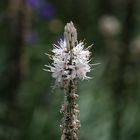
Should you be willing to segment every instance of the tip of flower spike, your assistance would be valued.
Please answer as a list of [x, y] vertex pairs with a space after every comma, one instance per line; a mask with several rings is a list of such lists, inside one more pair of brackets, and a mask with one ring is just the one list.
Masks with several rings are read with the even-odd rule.
[[71, 20], [70, 23], [71, 24], [73, 25], [73, 22]]
[[[77, 41], [77, 31], [75, 27], [74, 26], [73, 22], [70, 22], [69, 24], [68, 22], [64, 28], [65, 32], [64, 30], [64, 35], [66, 42], [66, 43], [69, 48], [69, 44], [71, 41], [71, 45], [74, 45]], [[72, 47], [73, 46], [71, 46], [71, 47]]]

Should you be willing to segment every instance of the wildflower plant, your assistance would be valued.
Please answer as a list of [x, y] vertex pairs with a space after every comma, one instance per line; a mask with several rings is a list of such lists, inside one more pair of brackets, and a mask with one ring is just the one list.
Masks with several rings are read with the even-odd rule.
[[53, 61], [52, 65], [44, 65], [48, 68], [44, 70], [52, 73], [52, 76], [55, 80], [55, 85], [63, 89], [64, 91], [64, 102], [61, 107], [60, 112], [63, 114], [62, 123], [60, 126], [62, 133], [61, 140], [78, 140], [78, 131], [81, 126], [80, 124], [79, 117], [79, 112], [78, 105], [76, 101], [78, 97], [77, 90], [77, 80], [80, 79], [84, 80], [85, 79], [89, 79], [91, 78], [86, 75], [91, 69], [91, 65], [89, 64], [90, 60], [90, 54], [89, 50], [90, 46], [87, 48], [85, 48], [84, 42], [78, 42], [77, 39], [77, 32], [72, 22], [68, 23], [67, 23], [64, 29], [64, 40], [60, 40], [59, 44], [57, 45], [53, 45], [54, 47], [52, 51], [53, 55], [49, 55], [50, 57]]

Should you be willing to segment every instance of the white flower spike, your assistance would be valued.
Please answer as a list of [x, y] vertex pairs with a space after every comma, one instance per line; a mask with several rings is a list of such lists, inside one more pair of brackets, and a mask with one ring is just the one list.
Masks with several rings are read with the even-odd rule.
[[[56, 83], [58, 86], [62, 86], [64, 82], [64, 81], [69, 80], [67, 81], [72, 80], [78, 78], [84, 80], [82, 79], [87, 79], [91, 78], [87, 76], [87, 73], [91, 71], [91, 65], [89, 64], [90, 60], [90, 54], [89, 49], [90, 47], [85, 48], [84, 43], [85, 42], [78, 42], [77, 39], [77, 33], [72, 21], [65, 26], [64, 36], [64, 40], [60, 40], [59, 44], [57, 45], [54, 44], [53, 47], [53, 51], [52, 49], [53, 54], [51, 57], [51, 58], [53, 61], [52, 65], [51, 66], [45, 65], [50, 70], [46, 69], [44, 70], [52, 72], [52, 77], [56, 79]], [[71, 34], [69, 33], [72, 32]], [[48, 56], [50, 57], [50, 55]]]
[[89, 50], [90, 46], [86, 48], [83, 42], [78, 42], [77, 39], [77, 32], [72, 22], [68, 23], [67, 23], [64, 29], [64, 40], [60, 40], [59, 44], [57, 45], [53, 44], [53, 49], [52, 51], [53, 55], [45, 54], [54, 62], [50, 65], [44, 65], [48, 68], [44, 70], [52, 73], [52, 77], [55, 78], [56, 84], [58, 86], [64, 89], [64, 105], [63, 103], [60, 112], [63, 114], [62, 123], [60, 126], [62, 132], [61, 139], [62, 140], [78, 140], [78, 133], [79, 129], [81, 126], [79, 119], [80, 111], [79, 113], [78, 105], [76, 101], [79, 95], [78, 96], [77, 89], [77, 79], [87, 79], [91, 78], [87, 76], [87, 73], [91, 71], [91, 68], [92, 64], [90, 64], [90, 54]]

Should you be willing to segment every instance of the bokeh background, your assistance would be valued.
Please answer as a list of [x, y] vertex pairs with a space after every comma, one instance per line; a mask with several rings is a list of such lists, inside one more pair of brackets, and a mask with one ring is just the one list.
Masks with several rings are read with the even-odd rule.
[[78, 32], [78, 40], [85, 40], [87, 45], [95, 44], [91, 49], [92, 53], [92, 63], [100, 63], [100, 65], [94, 66], [92, 72], [88, 75], [94, 78], [88, 81], [79, 81], [79, 87], [78, 92], [80, 96], [78, 100], [80, 111], [80, 118], [82, 126], [79, 133], [80, 140], [140, 140], [140, 54], [140, 0], [0, 0], [0, 140], [59, 140], [61, 135], [59, 127], [61, 123], [61, 115], [59, 111], [63, 102], [63, 92], [58, 89], [53, 89], [54, 83], [50, 73], [43, 71], [44, 65], [52, 62], [43, 53], [51, 53], [52, 44], [57, 43], [63, 36], [63, 31], [64, 25], [68, 22], [73, 21]]

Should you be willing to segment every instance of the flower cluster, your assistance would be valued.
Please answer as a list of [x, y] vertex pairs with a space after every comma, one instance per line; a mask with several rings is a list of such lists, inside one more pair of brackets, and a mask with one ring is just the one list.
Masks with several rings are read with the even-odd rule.
[[85, 75], [87, 74], [85, 73], [90, 72], [90, 65], [89, 63], [90, 53], [88, 49], [89, 47], [86, 49], [84, 49], [84, 43], [82, 42], [76, 44], [78, 45], [74, 45], [76, 46], [70, 50], [68, 50], [65, 40], [61, 40], [59, 43], [59, 45], [54, 45], [54, 47], [52, 51], [55, 54], [53, 55], [52, 56], [53, 62], [51, 66], [45, 65], [45, 66], [50, 68], [49, 71], [52, 72], [52, 77], [55, 78], [57, 83], [61, 83], [64, 80], [72, 80], [76, 78], [82, 79], [86, 79], [90, 78]]

